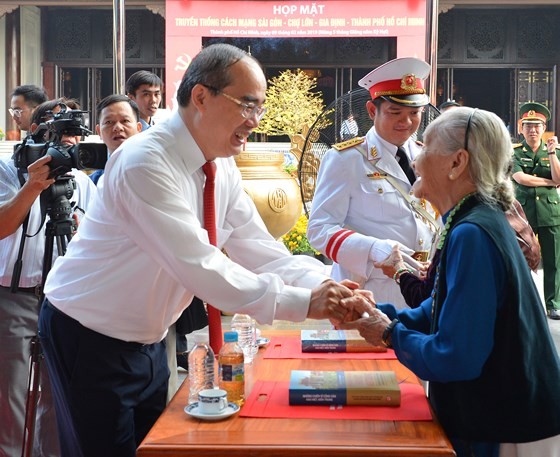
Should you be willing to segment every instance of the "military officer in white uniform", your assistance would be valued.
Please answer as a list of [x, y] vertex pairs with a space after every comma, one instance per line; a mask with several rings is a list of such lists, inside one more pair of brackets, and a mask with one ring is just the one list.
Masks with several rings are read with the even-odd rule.
[[399, 245], [402, 252], [406, 254], [411, 271], [419, 266], [411, 257], [426, 261], [440, 223], [433, 218], [433, 210], [428, 203], [418, 200], [410, 194], [415, 177], [410, 165], [422, 147], [410, 138], [418, 130], [424, 106], [430, 101], [424, 90], [423, 80], [429, 75], [430, 65], [416, 58], [399, 58], [391, 61], [375, 69], [359, 81], [359, 85], [369, 90], [372, 100], [367, 101], [366, 108], [374, 125], [363, 138], [355, 138], [336, 145], [326, 153], [321, 163], [308, 226], [308, 237], [311, 244], [333, 261], [332, 277], [336, 279], [349, 278], [360, 283], [363, 288], [373, 291], [377, 302], [390, 302], [400, 307], [407, 307], [398, 287], [399, 275], [408, 270], [399, 271], [389, 279], [376, 265], [386, 259], [395, 245]]

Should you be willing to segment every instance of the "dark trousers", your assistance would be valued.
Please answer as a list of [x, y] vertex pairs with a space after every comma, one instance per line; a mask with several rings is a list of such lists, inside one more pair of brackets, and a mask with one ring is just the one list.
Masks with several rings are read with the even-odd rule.
[[457, 455], [457, 457], [499, 457], [500, 443], [480, 442], [476, 442], [450, 438], [450, 440]]
[[92, 331], [58, 310], [45, 299], [39, 317], [39, 333], [46, 361], [50, 370], [61, 444], [61, 456], [66, 457], [76, 457], [80, 455], [87, 457], [134, 457], [138, 446], [165, 407], [169, 372], [167, 365], [165, 345], [161, 343], [146, 345], [118, 340]]
[[560, 309], [560, 226], [547, 226], [545, 227], [538, 227], [535, 232], [538, 237], [541, 248], [541, 253], [543, 269], [543, 283], [544, 299], [547, 310], [554, 309]]

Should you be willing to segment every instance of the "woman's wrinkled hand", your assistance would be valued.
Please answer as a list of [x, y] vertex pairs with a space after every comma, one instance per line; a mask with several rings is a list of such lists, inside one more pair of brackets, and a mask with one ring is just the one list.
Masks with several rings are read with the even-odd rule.
[[[341, 299], [341, 304], [346, 310], [346, 314], [340, 322], [350, 322], [360, 318], [365, 314], [370, 316], [376, 308], [376, 304], [373, 293], [371, 291], [354, 288], [352, 296]], [[336, 326], [338, 322], [330, 321]], [[345, 285], [345, 280], [340, 283]]]
[[357, 329], [362, 337], [369, 343], [375, 346], [383, 346], [382, 337], [385, 330], [392, 321], [382, 312], [376, 308], [371, 312], [369, 317], [363, 317], [353, 321], [341, 323], [335, 327], [342, 330]]
[[419, 262], [407, 254], [402, 253], [398, 245], [395, 245], [387, 258], [380, 262], [374, 262], [374, 267], [381, 269], [386, 276], [390, 278], [393, 278], [396, 272], [403, 269], [408, 269], [415, 274], [421, 277], [425, 274], [431, 262]]

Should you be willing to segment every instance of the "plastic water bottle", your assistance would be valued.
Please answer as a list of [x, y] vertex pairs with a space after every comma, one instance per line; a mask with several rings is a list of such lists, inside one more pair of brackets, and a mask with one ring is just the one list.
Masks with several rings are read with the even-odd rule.
[[245, 398], [244, 356], [242, 349], [237, 345], [238, 340], [238, 336], [236, 332], [232, 331], [224, 333], [224, 344], [220, 350], [218, 358], [219, 372], [219, 388], [227, 391], [227, 397], [229, 402], [233, 402], [240, 406], [244, 404]]
[[214, 388], [215, 384], [215, 367], [214, 369], [215, 356], [213, 351], [208, 342], [208, 335], [201, 333], [197, 333], [193, 335], [195, 344], [188, 355], [188, 364], [189, 394], [188, 404], [190, 404], [198, 401], [198, 394], [201, 390]]
[[255, 320], [247, 314], [235, 314], [231, 321], [231, 330], [238, 333], [238, 343], [243, 351], [245, 359], [245, 363], [251, 363], [258, 350], [256, 339], [256, 327]]

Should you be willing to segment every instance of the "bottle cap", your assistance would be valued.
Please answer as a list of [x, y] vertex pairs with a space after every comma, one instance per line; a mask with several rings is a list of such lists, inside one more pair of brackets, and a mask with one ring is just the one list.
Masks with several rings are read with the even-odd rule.
[[233, 331], [227, 331], [229, 332], [224, 332], [224, 342], [237, 342], [238, 340], [238, 336], [237, 332]]
[[208, 343], [209, 341], [209, 337], [207, 333], [195, 333], [193, 334], [194, 338], [194, 342], [195, 344], [200, 343]]

